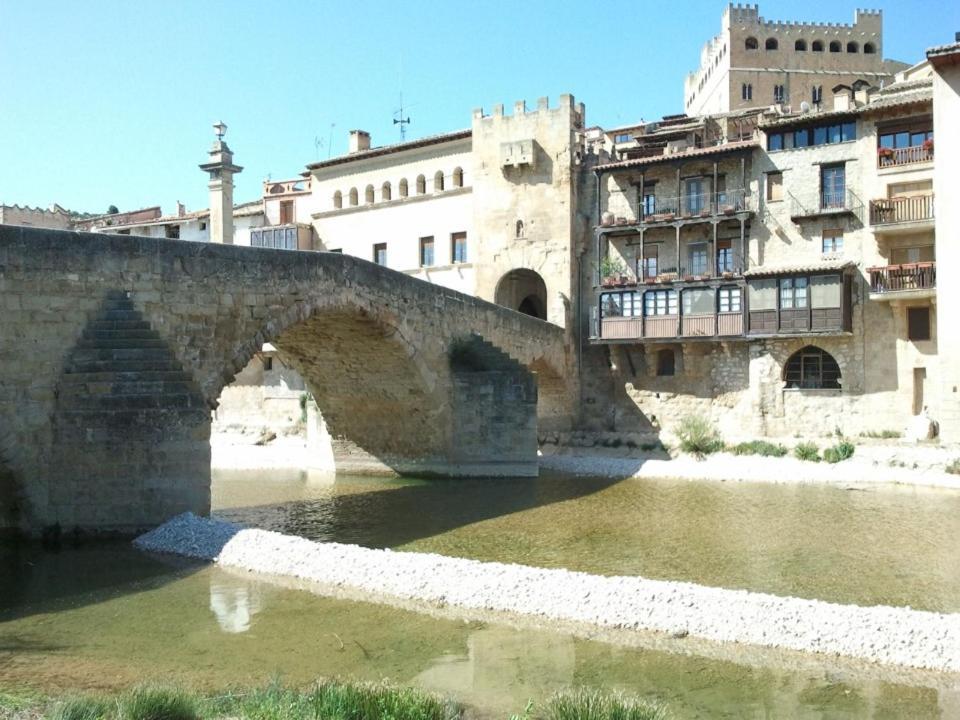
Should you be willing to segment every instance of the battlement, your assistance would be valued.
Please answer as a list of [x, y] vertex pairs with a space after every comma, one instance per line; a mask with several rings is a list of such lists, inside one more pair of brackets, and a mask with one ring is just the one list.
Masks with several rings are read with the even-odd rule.
[[473, 119], [477, 121], [534, 115], [540, 113], [549, 113], [566, 112], [571, 114], [576, 122], [582, 126], [585, 122], [585, 107], [583, 103], [576, 103], [573, 94], [560, 94], [556, 108], [550, 108], [549, 97], [539, 97], [535, 109], [528, 109], [525, 99], [514, 102], [512, 115], [505, 114], [503, 103], [494, 105], [490, 114], [485, 114], [482, 107], [473, 109]]
[[724, 11], [722, 21], [722, 27], [731, 29], [736, 26], [747, 26], [750, 30], [787, 31], [821, 30], [828, 29], [879, 33], [882, 26], [882, 10], [856, 8], [853, 23], [811, 22], [784, 20], [769, 20], [759, 15], [759, 4], [750, 4], [730, 3]]

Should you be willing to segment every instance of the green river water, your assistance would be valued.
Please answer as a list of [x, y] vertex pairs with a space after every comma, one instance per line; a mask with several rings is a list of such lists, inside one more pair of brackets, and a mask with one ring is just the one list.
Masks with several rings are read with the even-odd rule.
[[[459, 697], [481, 717], [502, 717], [561, 688], [577, 685], [610, 687], [664, 700], [677, 718], [960, 718], [960, 677], [898, 671], [804, 655], [637, 636], [621, 642], [600, 642], [556, 630], [434, 616], [386, 606], [324, 597], [214, 567], [140, 554], [124, 543], [66, 547], [56, 554], [31, 546], [0, 548], [0, 687], [51, 692], [122, 687], [148, 678], [209, 689], [279, 677], [296, 684], [328, 676], [412, 683]], [[318, 539], [613, 574], [632, 574], [863, 604], [881, 603], [960, 612], [960, 493], [922, 489], [860, 488], [625, 480], [620, 482], [547, 477], [534, 481], [419, 482], [313, 477], [298, 472], [218, 472], [213, 487], [215, 516]]]

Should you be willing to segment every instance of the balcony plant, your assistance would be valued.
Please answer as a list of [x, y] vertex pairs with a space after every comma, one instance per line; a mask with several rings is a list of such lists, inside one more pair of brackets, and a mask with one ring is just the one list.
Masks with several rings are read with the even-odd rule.
[[934, 143], [932, 138], [928, 138], [922, 143], [922, 147], [924, 151], [932, 155], [934, 150]]
[[626, 269], [623, 262], [618, 258], [612, 258], [608, 256], [601, 260], [599, 268], [603, 287], [611, 287], [615, 286], [621, 277], [624, 276]]
[[894, 160], [894, 152], [892, 148], [886, 147], [878, 147], [878, 160], [880, 165], [886, 165], [891, 164]]

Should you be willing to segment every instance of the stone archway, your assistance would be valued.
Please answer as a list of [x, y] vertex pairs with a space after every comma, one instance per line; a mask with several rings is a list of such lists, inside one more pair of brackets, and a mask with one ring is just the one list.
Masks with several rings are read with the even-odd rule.
[[497, 285], [495, 293], [495, 302], [499, 305], [506, 307], [542, 320], [547, 320], [547, 291], [545, 281], [537, 272], [524, 268], [519, 268], [510, 271], [501, 278]]

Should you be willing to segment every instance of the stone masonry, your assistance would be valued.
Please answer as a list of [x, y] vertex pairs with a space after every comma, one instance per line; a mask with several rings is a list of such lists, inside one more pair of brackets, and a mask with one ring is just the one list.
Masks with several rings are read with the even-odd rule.
[[[176, 511], [209, 509], [209, 416], [222, 390], [267, 341], [275, 345], [304, 378], [333, 437], [398, 473], [431, 476], [532, 474], [536, 469], [537, 384], [551, 419], [573, 404], [561, 379], [567, 372], [563, 329], [347, 255], [282, 251], [0, 226], [0, 479], [0, 521], [34, 533], [47, 526], [127, 531], [159, 522]], [[480, 361], [457, 365], [454, 347], [471, 346]]]

